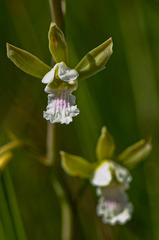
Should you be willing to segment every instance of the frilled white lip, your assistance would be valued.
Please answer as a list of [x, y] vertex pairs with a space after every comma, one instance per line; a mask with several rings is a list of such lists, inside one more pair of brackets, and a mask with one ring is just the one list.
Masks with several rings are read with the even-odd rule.
[[43, 83], [48, 84], [52, 82], [54, 78], [56, 69], [57, 67], [59, 68], [58, 71], [58, 76], [62, 81], [66, 82], [70, 82], [71, 85], [71, 81], [73, 81], [77, 79], [79, 75], [77, 71], [75, 69], [71, 69], [66, 66], [62, 61], [61, 63], [54, 64], [56, 65], [46, 74], [42, 80]]
[[64, 90], [52, 90], [52, 93], [48, 95], [48, 103], [46, 111], [44, 111], [43, 116], [46, 120], [50, 120], [50, 121], [53, 125], [53, 123], [70, 124], [68, 123], [72, 122], [72, 117], [74, 117], [78, 115], [79, 114], [79, 110], [75, 104], [75, 101], [76, 97], [71, 94], [73, 92], [66, 89], [62, 89]]
[[97, 215], [102, 217], [102, 221], [105, 223], [112, 225], [115, 225], [116, 223], [121, 224], [125, 224], [129, 219], [130, 221], [133, 209], [132, 203], [128, 202], [128, 198], [123, 188], [123, 186], [115, 185], [112, 184], [107, 187], [102, 188], [98, 189], [98, 193], [100, 196], [97, 207]]
[[101, 187], [108, 186], [111, 182], [113, 179], [114, 174], [115, 176], [117, 181], [120, 183], [124, 184], [126, 189], [128, 187], [129, 183], [132, 179], [132, 178], [129, 172], [126, 168], [123, 167], [118, 164], [117, 164], [112, 161], [102, 161], [100, 165], [98, 165], [98, 166], [95, 170], [91, 180], [92, 185], [98, 186]]

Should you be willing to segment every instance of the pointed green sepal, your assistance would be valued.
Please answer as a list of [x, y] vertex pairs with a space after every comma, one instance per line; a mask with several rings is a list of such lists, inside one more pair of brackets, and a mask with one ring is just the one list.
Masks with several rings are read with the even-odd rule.
[[96, 149], [96, 153], [98, 161], [101, 161], [105, 159], [111, 159], [114, 153], [115, 149], [115, 145], [113, 137], [112, 137], [105, 126], [104, 126], [101, 131], [101, 135], [98, 140]]
[[59, 29], [55, 23], [51, 23], [48, 35], [49, 41], [49, 48], [52, 55], [56, 63], [63, 62], [67, 64], [68, 62], [68, 50], [67, 45], [63, 32]]
[[118, 158], [119, 161], [122, 162], [123, 165], [129, 168], [133, 168], [137, 164], [147, 157], [150, 152], [152, 148], [151, 142], [151, 138], [149, 136], [148, 138], [140, 140], [140, 141], [129, 147], [120, 154]]
[[78, 176], [84, 178], [91, 178], [94, 170], [94, 164], [92, 164], [87, 161], [83, 158], [78, 156], [69, 154], [62, 151], [60, 152], [62, 163], [62, 167], [65, 171], [68, 174], [72, 176]]
[[87, 78], [91, 76], [104, 69], [107, 62], [112, 53], [112, 49], [113, 45], [112, 38], [109, 39], [100, 45], [96, 48], [91, 51], [86, 55], [85, 56], [75, 68], [79, 74], [79, 79]]
[[16, 47], [12, 45], [7, 43], [7, 55], [10, 60], [19, 68], [25, 72], [35, 77], [42, 79], [46, 73], [50, 71], [51, 69], [51, 68], [39, 59], [33, 55], [28, 52]]

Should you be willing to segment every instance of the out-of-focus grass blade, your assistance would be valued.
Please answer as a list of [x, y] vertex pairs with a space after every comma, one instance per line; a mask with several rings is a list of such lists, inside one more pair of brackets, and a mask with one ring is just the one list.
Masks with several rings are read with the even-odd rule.
[[17, 240], [16, 235], [15, 233], [13, 224], [9, 209], [7, 203], [7, 199], [5, 195], [4, 188], [2, 184], [2, 181], [0, 181], [0, 216], [3, 226], [4, 231], [6, 235], [6, 239], [9, 240], [9, 239], [16, 240]]

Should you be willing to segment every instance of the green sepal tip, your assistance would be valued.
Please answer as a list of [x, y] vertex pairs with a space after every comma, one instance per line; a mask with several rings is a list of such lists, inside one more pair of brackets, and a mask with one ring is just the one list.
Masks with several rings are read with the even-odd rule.
[[49, 46], [50, 52], [52, 55], [56, 63], [63, 62], [67, 64], [68, 64], [68, 50], [67, 45], [63, 32], [59, 29], [55, 23], [51, 23], [48, 35], [49, 41]]
[[7, 44], [7, 55], [10, 60], [19, 68], [23, 71], [35, 77], [42, 79], [45, 75], [45, 74], [51, 70], [51, 68], [39, 59], [30, 53], [26, 51], [16, 47], [8, 43]]
[[79, 80], [82, 79], [87, 78], [91, 76], [104, 69], [107, 62], [113, 51], [112, 50], [113, 45], [112, 38], [109, 38], [109, 39], [91, 51], [87, 54], [85, 56], [79, 63], [75, 68], [79, 74]]
[[110, 133], [108, 131], [106, 127], [104, 126], [101, 131], [101, 135], [98, 140], [96, 150], [96, 154], [98, 161], [101, 161], [105, 159], [111, 159], [114, 153], [115, 149], [115, 145], [114, 140]]
[[132, 168], [134, 167], [143, 160], [147, 157], [150, 152], [152, 148], [151, 141], [151, 137], [147, 137], [146, 139], [143, 139], [139, 141], [131, 146], [130, 146], [119, 155], [118, 160], [119, 161], [125, 166], [128, 168]]

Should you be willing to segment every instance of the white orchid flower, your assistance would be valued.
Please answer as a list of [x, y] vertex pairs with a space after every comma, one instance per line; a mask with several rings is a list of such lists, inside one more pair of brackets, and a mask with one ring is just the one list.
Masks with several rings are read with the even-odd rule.
[[133, 208], [131, 203], [128, 200], [127, 193], [126, 195], [125, 191], [129, 186], [129, 184], [132, 179], [132, 178], [127, 169], [112, 161], [106, 160], [105, 160], [101, 162], [101, 163], [95, 170], [93, 174], [93, 176], [91, 180], [92, 185], [98, 186], [97, 187], [97, 195], [100, 196], [97, 207], [97, 215], [102, 217], [103, 222], [112, 225], [117, 224], [115, 223], [123, 224], [130, 220]]
[[52, 70], [47, 73], [42, 80], [43, 83], [47, 84], [46, 89], [45, 87], [45, 92], [49, 93], [48, 98], [48, 105], [46, 111], [44, 111], [43, 115], [46, 120], [50, 120], [51, 123], [55, 123], [68, 124], [72, 121], [72, 117], [76, 116], [79, 114], [79, 110], [75, 104], [76, 97], [72, 95], [72, 92], [76, 90], [78, 85], [77, 83], [78, 73], [76, 70], [68, 68], [62, 61], [61, 63], [57, 63], [52, 69]]

